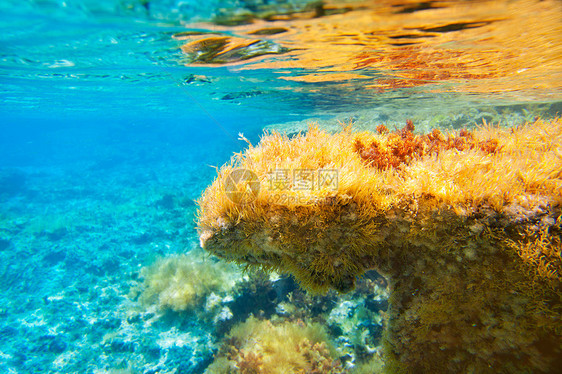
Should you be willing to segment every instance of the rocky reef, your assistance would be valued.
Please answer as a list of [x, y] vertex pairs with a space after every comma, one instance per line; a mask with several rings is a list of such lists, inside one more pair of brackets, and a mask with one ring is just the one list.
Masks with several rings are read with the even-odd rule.
[[562, 220], [562, 120], [556, 119], [508, 128], [501, 128], [485, 125], [471, 133], [466, 130], [445, 134], [437, 130], [425, 135], [417, 134], [411, 121], [401, 130], [390, 131], [382, 125], [374, 132], [354, 132], [351, 125], [343, 125], [341, 132], [330, 134], [312, 126], [307, 132], [290, 137], [276, 133], [266, 133], [257, 147], [252, 145], [221, 168], [217, 178], [199, 200], [198, 227], [202, 248], [218, 256], [246, 266], [291, 273], [305, 289], [319, 293], [332, 289], [344, 292], [354, 289], [357, 277], [374, 268], [388, 279], [391, 291], [387, 322], [383, 336], [385, 371], [394, 373], [447, 372], [463, 373], [508, 372], [512, 373], [553, 372], [562, 365], [562, 308], [560, 287]]

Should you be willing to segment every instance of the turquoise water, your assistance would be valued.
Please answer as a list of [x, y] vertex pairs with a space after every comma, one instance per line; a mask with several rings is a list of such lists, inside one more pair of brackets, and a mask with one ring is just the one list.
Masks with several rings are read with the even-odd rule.
[[[222, 299], [220, 309], [208, 307], [210, 292], [203, 293], [198, 305], [181, 311], [158, 307], [158, 301], [143, 299], [145, 268], [161, 258], [198, 251], [199, 243], [195, 229], [196, 200], [217, 175], [214, 168], [227, 162], [233, 153], [242, 151], [247, 143], [239, 140], [239, 132], [255, 144], [265, 128], [291, 132], [305, 129], [307, 121], [315, 120], [331, 130], [338, 120], [354, 118], [361, 129], [380, 123], [398, 124], [415, 115], [419, 125], [458, 128], [484, 120], [519, 123], [538, 115], [550, 117], [560, 110], [560, 90], [548, 97], [515, 91], [508, 94], [462, 93], [411, 87], [379, 92], [365, 89], [363, 81], [307, 82], [279, 79], [280, 75], [294, 77], [323, 72], [309, 67], [278, 70], [269, 68], [243, 70], [240, 65], [193, 65], [180, 48], [185, 42], [173, 36], [186, 30], [214, 31], [219, 18], [256, 10], [256, 4], [267, 3], [279, 12], [300, 11], [311, 1], [168, 1], [102, 0], [95, 1], [3, 0], [0, 4], [0, 369], [1, 373], [97, 373], [121, 370], [142, 373], [203, 373], [212, 361], [230, 327], [252, 315], [269, 317], [286, 315], [283, 305], [291, 298], [304, 315], [324, 315], [346, 371], [368, 354], [365, 347], [376, 347], [382, 323], [372, 316], [385, 309], [384, 280], [372, 273], [362, 281], [380, 285], [380, 296], [368, 298], [359, 291], [351, 295], [305, 298], [288, 277], [263, 281], [243, 280], [237, 269], [226, 268], [237, 287], [213, 291]], [[357, 329], [370, 332], [370, 338], [354, 344], [346, 319], [358, 322]], [[227, 307], [232, 316], [221, 317]], [[365, 76], [377, 75], [366, 68]], [[282, 57], [269, 56], [267, 62]]]

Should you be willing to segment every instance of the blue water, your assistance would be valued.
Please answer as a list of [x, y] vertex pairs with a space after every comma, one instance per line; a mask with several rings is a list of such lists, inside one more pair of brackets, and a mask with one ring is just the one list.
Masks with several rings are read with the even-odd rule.
[[[140, 270], [160, 258], [194, 251], [199, 247], [195, 227], [196, 207], [194, 202], [214, 179], [217, 167], [228, 161], [233, 153], [242, 151], [247, 144], [237, 139], [240, 132], [255, 145], [265, 128], [300, 129], [310, 118], [332, 124], [370, 109], [379, 114], [368, 117], [368, 121], [392, 121], [387, 112], [397, 109], [396, 123], [403, 123], [407, 111], [431, 111], [437, 101], [456, 97], [403, 89], [379, 95], [342, 83], [308, 84], [277, 79], [280, 73], [274, 70], [243, 70], [228, 66], [188, 66], [179, 41], [171, 37], [198, 22], [211, 20], [220, 9], [241, 7], [241, 1], [151, 1], [149, 10], [145, 2], [133, 0], [62, 1], [50, 0], [1, 0], [0, 13], [0, 373], [99, 373], [114, 370], [148, 373], [202, 373], [212, 360], [229, 325], [218, 326], [204, 317], [203, 305], [198, 311], [174, 312], [141, 305], [133, 291], [143, 287]], [[256, 302], [269, 294], [243, 290], [233, 295], [233, 322], [243, 321], [249, 314], [275, 314], [273, 300], [267, 307]], [[513, 101], [499, 96], [497, 105], [532, 117], [525, 105], [534, 100]], [[471, 95], [459, 103], [459, 113], [490, 101], [486, 95]], [[288, 292], [273, 287], [277, 304]], [[303, 71], [297, 67], [282, 74], [298, 76]], [[326, 305], [337, 305], [338, 295], [330, 295]], [[488, 118], [475, 109], [474, 119]], [[307, 1], [293, 1], [294, 6], [303, 6]], [[243, 298], [250, 304], [241, 308]]]
[[[305, 107], [281, 92], [268, 97], [246, 101], [224, 98], [230, 93], [255, 91], [272, 78], [266, 74], [230, 72], [228, 68], [185, 68], [179, 44], [171, 35], [184, 30], [185, 18], [210, 19], [215, 2], [198, 2], [178, 16], [176, 1], [152, 2], [161, 9], [148, 16], [140, 5], [125, 10], [122, 1], [1, 1], [0, 8], [0, 373], [89, 373], [129, 369], [133, 372], [203, 372], [217, 350], [219, 337], [207, 323], [186, 314], [156, 316], [128, 295], [139, 281], [139, 269], [174, 253], [187, 253], [199, 245], [195, 230], [195, 200], [214, 178], [215, 168], [228, 160], [233, 152], [240, 152], [246, 144], [238, 140], [238, 131], [256, 143], [264, 126], [307, 116]], [[192, 74], [209, 76], [209, 82], [185, 83]], [[278, 103], [274, 112], [271, 103]]]

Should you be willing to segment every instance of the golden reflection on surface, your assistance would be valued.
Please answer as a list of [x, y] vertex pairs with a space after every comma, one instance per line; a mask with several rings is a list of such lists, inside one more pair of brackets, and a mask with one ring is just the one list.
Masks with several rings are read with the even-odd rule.
[[[249, 25], [226, 28], [213, 25], [214, 36], [191, 36], [183, 38], [189, 41], [183, 49], [185, 53], [194, 55], [206, 53], [199, 44], [206, 39], [225, 37], [225, 50], [214, 50], [217, 56], [228, 53], [236, 58], [191, 62], [214, 65], [233, 64], [239, 69], [270, 69], [288, 71], [281, 79], [305, 82], [338, 82], [346, 80], [359, 80], [363, 87], [382, 92], [393, 89], [424, 86], [429, 91], [446, 92], [486, 93], [519, 91], [550, 99], [559, 98], [562, 85], [562, 2], [553, 0], [539, 1], [521, 0], [517, 1], [450, 1], [437, 2], [396, 1], [342, 2], [327, 3], [326, 9], [346, 7], [347, 12], [319, 17], [294, 17], [290, 20], [259, 21]], [[253, 46], [261, 46], [261, 53], [251, 54]], [[268, 35], [268, 29], [273, 29], [272, 34]]]

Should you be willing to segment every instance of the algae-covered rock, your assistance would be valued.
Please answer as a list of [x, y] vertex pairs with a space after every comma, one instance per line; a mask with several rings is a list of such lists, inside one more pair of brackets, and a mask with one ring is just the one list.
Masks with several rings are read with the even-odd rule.
[[218, 177], [199, 200], [199, 231], [202, 247], [220, 257], [246, 265], [290, 273], [307, 289], [321, 293], [330, 288], [345, 292], [354, 287], [355, 279], [369, 269], [376, 269], [388, 279], [391, 288], [389, 318], [384, 337], [386, 368], [387, 372], [479, 372], [552, 372], [561, 365], [562, 335], [560, 288], [562, 220], [562, 120], [556, 119], [505, 129], [486, 126], [473, 132], [415, 134], [413, 124], [393, 132], [380, 125], [377, 133], [353, 132], [350, 126], [333, 135], [313, 127], [305, 134], [288, 137], [275, 133], [266, 134], [258, 146], [251, 146], [220, 169]]

